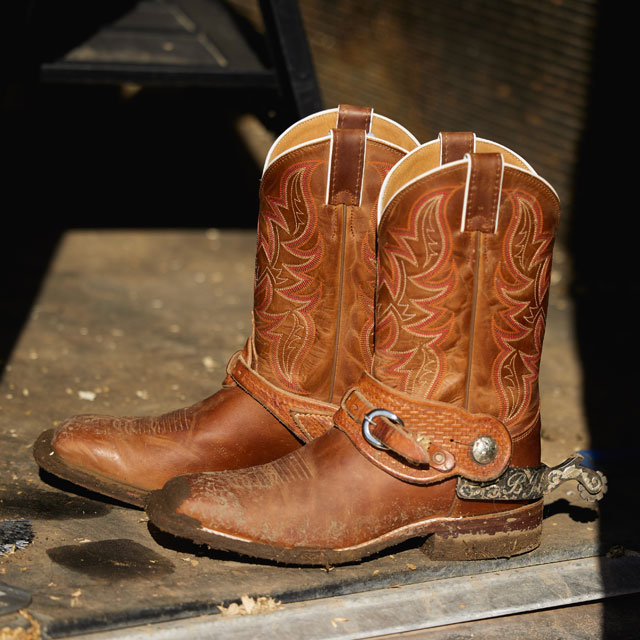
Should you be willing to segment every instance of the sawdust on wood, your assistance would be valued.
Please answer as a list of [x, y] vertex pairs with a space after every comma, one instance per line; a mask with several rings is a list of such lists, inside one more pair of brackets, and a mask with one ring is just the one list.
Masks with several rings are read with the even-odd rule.
[[283, 608], [282, 603], [270, 597], [260, 596], [254, 599], [246, 594], [241, 595], [241, 603], [232, 603], [227, 607], [220, 605], [217, 606], [223, 616], [236, 616], [262, 614], [272, 612]]
[[25, 610], [20, 610], [19, 613], [29, 621], [29, 628], [17, 627], [12, 628], [8, 627], [4, 627], [0, 629], [0, 640], [42, 640], [40, 623], [30, 614]]
[[338, 623], [348, 622], [348, 618], [342, 617], [336, 617], [331, 619], [331, 624], [334, 628], [338, 628]]

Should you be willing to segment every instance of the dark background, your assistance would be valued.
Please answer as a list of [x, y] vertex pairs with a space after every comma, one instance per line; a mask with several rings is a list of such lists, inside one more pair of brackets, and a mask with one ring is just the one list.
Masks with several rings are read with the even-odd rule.
[[[628, 55], [630, 25], [626, 15], [610, 3], [592, 1], [490, 2], [458, 0], [454, 2], [372, 2], [305, 0], [299, 3], [326, 107], [339, 103], [372, 104], [378, 112], [394, 118], [426, 142], [442, 130], [474, 130], [521, 153], [560, 193], [564, 211], [559, 240], [568, 249], [573, 262], [572, 294], [577, 306], [576, 334], [585, 366], [586, 401], [591, 422], [619, 435], [616, 447], [637, 446], [638, 408], [633, 394], [637, 383], [635, 306], [639, 298], [635, 264], [637, 231], [635, 98], [633, 62]], [[149, 227], [253, 227], [256, 219], [256, 197], [260, 171], [233, 127], [239, 113], [253, 112], [276, 134], [284, 125], [273, 118], [271, 99], [243, 89], [221, 91], [184, 87], [145, 87], [135, 92], [126, 87], [42, 83], [38, 77], [41, 63], [57, 59], [130, 8], [133, 2], [37, 2], [33, 0], [3, 10], [2, 129], [3, 180], [2, 291], [0, 358], [7, 360], [61, 233], [70, 228]], [[254, 41], [260, 43], [260, 12], [251, 0], [237, 0], [229, 5], [243, 23], [256, 29]]]

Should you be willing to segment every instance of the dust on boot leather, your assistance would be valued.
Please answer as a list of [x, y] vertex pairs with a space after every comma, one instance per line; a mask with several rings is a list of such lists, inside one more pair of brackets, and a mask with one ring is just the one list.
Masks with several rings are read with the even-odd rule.
[[266, 160], [260, 190], [253, 321], [254, 330], [244, 350], [232, 356], [222, 390], [199, 403], [158, 417], [73, 416], [56, 429], [44, 432], [34, 444], [34, 456], [42, 468], [87, 488], [141, 506], [149, 490], [161, 488], [171, 477], [186, 473], [248, 467], [277, 459], [330, 429], [340, 396], [372, 363], [373, 301], [376, 275], [375, 238], [377, 197], [387, 171], [419, 143], [402, 126], [365, 108], [344, 105], [305, 118], [288, 129], [275, 141]]
[[374, 366], [343, 397], [334, 428], [305, 447], [271, 463], [247, 469], [177, 477], [151, 496], [147, 508], [151, 521], [163, 529], [214, 547], [286, 562], [320, 564], [352, 561], [410, 538], [431, 534], [425, 548], [440, 558], [503, 557], [525, 552], [539, 545], [542, 519], [541, 496], [507, 495], [489, 499], [463, 499], [455, 491], [461, 479], [481, 488], [515, 469], [536, 469], [540, 464], [540, 411], [538, 373], [545, 326], [553, 242], [559, 215], [559, 202], [555, 191], [520, 157], [498, 144], [467, 134], [441, 134], [440, 138], [410, 153], [390, 171], [381, 191], [379, 207], [378, 260]]

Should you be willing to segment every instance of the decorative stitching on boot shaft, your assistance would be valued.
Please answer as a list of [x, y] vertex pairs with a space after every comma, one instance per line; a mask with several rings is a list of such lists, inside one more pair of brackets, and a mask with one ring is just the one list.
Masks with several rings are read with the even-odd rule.
[[456, 162], [418, 179], [392, 199], [384, 211], [379, 230], [379, 280], [377, 294], [374, 374], [380, 381], [417, 398], [430, 398], [463, 407], [467, 397], [471, 413], [484, 412], [501, 420], [515, 437], [530, 427], [539, 410], [537, 378], [545, 321], [553, 237], [558, 218], [558, 200], [549, 188], [537, 178], [511, 166], [505, 167], [497, 232], [485, 233], [460, 231], [464, 184], [469, 163]]
[[530, 403], [538, 377], [542, 344], [545, 328], [553, 242], [553, 233], [543, 231], [543, 213], [537, 201], [522, 192], [514, 192], [510, 197], [514, 211], [507, 230], [503, 247], [503, 260], [496, 274], [494, 287], [496, 296], [503, 306], [492, 322], [493, 338], [500, 351], [493, 364], [493, 382], [501, 407], [499, 417], [507, 425], [517, 422]]
[[323, 260], [324, 244], [317, 230], [317, 213], [310, 192], [310, 179], [317, 162], [293, 164], [281, 179], [279, 196], [264, 196], [267, 206], [261, 212], [258, 237], [254, 303], [255, 332], [258, 350], [273, 376], [284, 388], [295, 393], [303, 392], [299, 382], [299, 370], [315, 338], [314, 310], [321, 297], [322, 284], [309, 273]]
[[378, 296], [376, 334], [375, 369], [389, 379], [395, 380], [398, 388], [413, 395], [429, 397], [435, 393], [446, 371], [446, 357], [440, 346], [448, 336], [454, 317], [447, 305], [448, 296], [456, 289], [458, 275], [455, 263], [451, 258], [452, 238], [446, 214], [447, 201], [451, 193], [451, 189], [439, 189], [418, 199], [398, 224], [386, 226], [384, 238], [384, 246], [380, 245]]
[[[380, 186], [389, 169], [404, 154], [382, 141], [367, 138], [361, 207], [346, 207], [348, 232], [345, 238], [338, 234], [343, 206], [326, 205], [327, 174], [330, 154], [328, 139], [291, 152], [274, 162], [266, 172], [261, 185], [261, 210], [259, 223], [254, 308], [256, 358], [248, 365], [279, 388], [296, 394], [328, 401], [341, 396], [358, 378], [362, 370], [371, 370], [372, 348], [373, 299], [376, 279], [375, 256], [376, 204]], [[344, 293], [340, 302], [334, 292], [341, 274], [339, 263], [333, 258], [345, 251]], [[343, 321], [340, 350], [333, 358], [331, 350], [334, 345], [338, 303]], [[336, 370], [334, 396], [330, 387], [331, 370]], [[368, 260], [361, 259], [366, 248]]]

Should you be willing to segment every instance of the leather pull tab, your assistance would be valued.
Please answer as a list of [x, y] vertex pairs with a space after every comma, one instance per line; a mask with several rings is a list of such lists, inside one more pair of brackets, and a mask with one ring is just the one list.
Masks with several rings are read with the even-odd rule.
[[460, 160], [464, 158], [466, 154], [475, 153], [475, 134], [471, 132], [442, 132], [439, 134], [441, 154], [440, 157], [441, 161], [441, 165]]
[[329, 169], [327, 197], [327, 203], [331, 205], [346, 205], [359, 206], [361, 198], [364, 164], [366, 133], [365, 129], [332, 129], [331, 155]]
[[503, 156], [498, 153], [472, 153], [465, 156], [469, 164], [466, 183], [461, 227], [461, 231], [479, 231], [485, 233], [495, 233], [497, 229], [504, 168]]
[[368, 107], [361, 107], [349, 105], [339, 105], [338, 110], [336, 128], [341, 129], [363, 129], [366, 133], [370, 133], [372, 119], [373, 109]]

